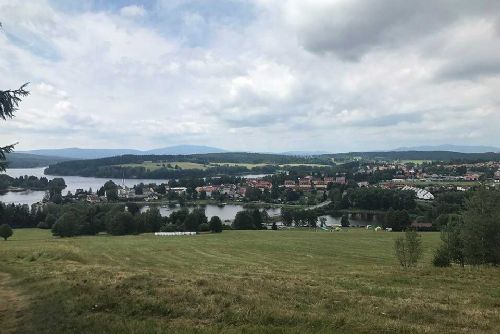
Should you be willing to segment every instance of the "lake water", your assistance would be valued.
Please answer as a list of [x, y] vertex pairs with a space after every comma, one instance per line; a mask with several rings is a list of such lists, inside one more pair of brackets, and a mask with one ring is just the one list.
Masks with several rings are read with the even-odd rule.
[[[91, 177], [69, 176], [62, 176], [44, 175], [44, 167], [40, 168], [7, 169], [6, 174], [12, 177], [17, 177], [26, 175], [40, 177], [44, 176], [50, 180], [57, 177], [63, 177], [67, 186], [63, 192], [63, 195], [70, 191], [74, 194], [77, 189], [82, 189], [87, 190], [91, 187], [94, 192], [104, 185], [106, 181], [110, 180], [120, 185], [124, 183], [126, 186], [131, 187], [142, 182], [146, 184], [151, 183], [166, 183], [168, 180], [156, 179], [127, 179], [123, 180], [121, 179], [99, 178]], [[0, 194], [0, 201], [7, 203], [26, 204], [30, 205], [34, 203], [42, 200], [45, 193], [44, 191], [25, 191], [21, 192], [8, 192], [4, 194]]]
[[[245, 210], [244, 205], [232, 204], [227, 204], [223, 206], [208, 204], [200, 207], [205, 209], [205, 214], [209, 219], [213, 216], [218, 216], [223, 222], [232, 221], [236, 217], [237, 212]], [[168, 206], [160, 206], [159, 209], [161, 216], [169, 216], [173, 212], [178, 210], [181, 208], [178, 206], [172, 208]], [[270, 208], [266, 210], [270, 216], [277, 216], [281, 214], [281, 208]], [[149, 206], [145, 206], [142, 210], [148, 210]], [[194, 207], [188, 207], [191, 211]]]
[[[365, 227], [368, 225], [376, 225], [381, 223], [380, 218], [375, 215], [367, 215], [353, 214], [349, 214], [348, 217], [349, 217], [350, 227]], [[334, 226], [339, 225], [340, 227], [342, 217], [334, 216], [330, 215], [320, 216], [327, 219], [326, 226]], [[320, 224], [318, 218], [318, 226]]]

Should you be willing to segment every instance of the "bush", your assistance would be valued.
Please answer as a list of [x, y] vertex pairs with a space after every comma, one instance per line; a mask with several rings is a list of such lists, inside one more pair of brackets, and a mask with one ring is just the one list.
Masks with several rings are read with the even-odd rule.
[[206, 232], [210, 231], [210, 225], [207, 223], [203, 223], [199, 225], [199, 231], [202, 232]]
[[63, 237], [70, 237], [75, 236], [79, 234], [77, 220], [75, 216], [72, 212], [67, 212], [62, 215], [54, 224], [52, 227], [52, 231], [53, 235]]
[[251, 211], [250, 211], [244, 210], [246, 211], [240, 211], [236, 214], [235, 219], [233, 223], [233, 227], [236, 229], [243, 230], [252, 230], [256, 228], [253, 221], [253, 216]]
[[46, 216], [45, 221], [44, 221], [47, 227], [40, 227], [43, 228], [52, 228], [53, 224], [56, 222], [57, 218], [54, 214], [50, 213]]
[[111, 216], [106, 223], [106, 230], [108, 234], [115, 235], [123, 235], [137, 233], [136, 225], [134, 219], [134, 218], [130, 212], [119, 212]]
[[449, 254], [445, 247], [441, 247], [436, 250], [433, 260], [433, 265], [437, 267], [449, 267], [451, 264], [451, 262]]
[[213, 216], [210, 220], [209, 225], [210, 230], [214, 233], [221, 233], [223, 228], [221, 219], [217, 216]]
[[422, 246], [421, 237], [416, 231], [412, 230], [406, 230], [404, 236], [401, 236], [396, 239], [394, 244], [395, 254], [401, 266], [406, 268], [415, 266], [422, 255]]
[[37, 224], [37, 228], [42, 229], [49, 229], [52, 227], [49, 227], [48, 223], [44, 221], [42, 221]]
[[341, 226], [344, 227], [349, 227], [350, 225], [349, 219], [347, 214], [344, 214], [341, 219]]
[[167, 224], [165, 225], [160, 228], [161, 232], [176, 232], [178, 230], [178, 226], [175, 224]]
[[0, 237], [4, 238], [5, 241], [10, 237], [13, 235], [13, 231], [11, 227], [7, 224], [4, 224], [0, 225]]

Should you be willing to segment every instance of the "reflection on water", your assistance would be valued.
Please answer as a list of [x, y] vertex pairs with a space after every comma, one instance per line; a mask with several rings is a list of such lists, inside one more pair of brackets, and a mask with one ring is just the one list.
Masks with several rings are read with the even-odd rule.
[[31, 206], [31, 204], [35, 203], [43, 199], [45, 192], [43, 191], [34, 191], [29, 190], [25, 191], [17, 192], [12, 192], [0, 193], [0, 202], [9, 203], [21, 204]]
[[[242, 205], [234, 204], [227, 204], [223, 206], [208, 204], [200, 207], [205, 209], [205, 213], [209, 220], [213, 216], [218, 216], [223, 222], [235, 220], [234, 219], [237, 213], [246, 209]], [[162, 216], [169, 216], [172, 212], [180, 210], [180, 207], [178, 206], [172, 208], [168, 206], [160, 206], [159, 209]], [[281, 214], [281, 208], [270, 208], [266, 210], [270, 216], [277, 216]], [[149, 206], [142, 207], [142, 211], [145, 211], [149, 209]], [[195, 207], [188, 207], [189, 210], [191, 210]]]
[[[376, 225], [381, 223], [381, 218], [376, 215], [370, 214], [349, 214], [348, 216], [350, 224], [350, 227], [365, 227], [368, 225]], [[324, 215], [320, 217], [326, 218], [326, 226], [341, 226], [341, 216]], [[319, 218], [318, 220], [318, 227], [319, 225]]]

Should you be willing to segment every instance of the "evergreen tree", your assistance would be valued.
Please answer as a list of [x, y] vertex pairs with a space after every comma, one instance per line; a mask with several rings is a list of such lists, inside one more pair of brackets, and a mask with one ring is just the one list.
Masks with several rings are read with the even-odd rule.
[[[18, 106], [21, 101], [21, 98], [30, 94], [26, 89], [27, 84], [23, 84], [19, 89], [13, 90], [8, 90], [4, 91], [0, 90], [0, 119], [5, 120], [10, 119], [14, 117], [14, 113], [18, 110]], [[0, 146], [0, 171], [4, 171], [7, 165], [6, 161], [6, 154], [12, 152], [15, 144], [11, 144], [4, 146]]]

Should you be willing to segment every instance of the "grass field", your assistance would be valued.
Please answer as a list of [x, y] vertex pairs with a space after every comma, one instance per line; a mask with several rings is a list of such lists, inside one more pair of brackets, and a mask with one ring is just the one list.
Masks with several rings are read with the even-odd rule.
[[173, 167], [176, 165], [180, 167], [182, 169], [199, 169], [204, 170], [208, 167], [202, 164], [201, 164], [189, 162], [155, 162], [147, 161], [149, 162], [137, 163], [123, 164], [118, 166], [125, 167], [143, 167], [147, 170], [152, 171], [159, 169], [163, 167], [163, 165], [167, 166], [169, 164]]
[[235, 167], [233, 166], [246, 167], [247, 169], [251, 169], [255, 167], [261, 167], [269, 165], [270, 164], [262, 163], [255, 164], [249, 163], [231, 163], [219, 162], [215, 162], [217, 163], [212, 163], [209, 165], [216, 166], [226, 166]]
[[500, 333], [500, 271], [497, 267], [436, 269], [430, 265], [431, 256], [439, 241], [438, 233], [423, 233], [425, 256], [419, 268], [405, 271], [396, 266], [392, 251], [393, 241], [398, 234], [353, 229], [345, 232], [281, 231], [231, 231], [187, 237], [156, 237], [152, 235], [113, 237], [104, 235], [63, 239], [53, 238], [47, 230], [17, 230], [8, 242], [0, 241], [0, 333], [39, 333], [317, 333]]
[[412, 163], [416, 165], [422, 165], [424, 163], [430, 163], [433, 161], [431, 160], [400, 160], [399, 162], [403, 164]]
[[[261, 167], [273, 164], [261, 163], [256, 164], [248, 163], [228, 163], [220, 162], [210, 163], [209, 165], [205, 165], [197, 163], [187, 162], [156, 162], [146, 161], [142, 163], [134, 163], [117, 165], [123, 167], [144, 167], [146, 170], [153, 171], [169, 164], [172, 166], [178, 165], [182, 169], [199, 169], [204, 170], [211, 167], [222, 166], [229, 166], [233, 167], [235, 166], [246, 167], [247, 169], [251, 169], [255, 167]], [[323, 167], [327, 167], [330, 165], [312, 164], [283, 164], [278, 167], [283, 167], [287, 166], [291, 167], [298, 166]]]

